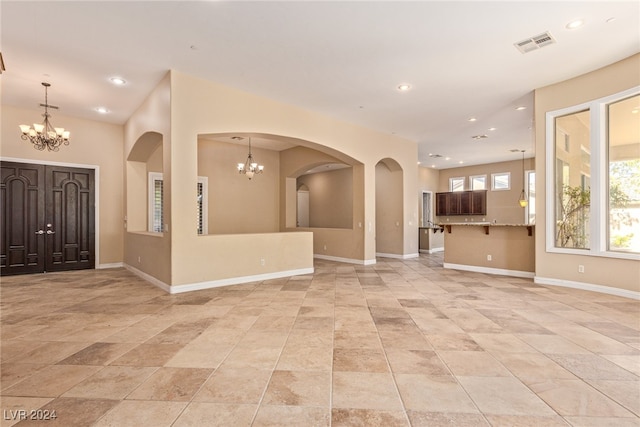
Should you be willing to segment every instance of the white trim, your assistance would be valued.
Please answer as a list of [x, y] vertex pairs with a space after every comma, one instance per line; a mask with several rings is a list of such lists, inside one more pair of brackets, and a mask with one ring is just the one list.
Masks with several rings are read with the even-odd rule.
[[535, 276], [534, 272], [493, 268], [477, 266], [466, 265], [447, 263], [443, 263], [443, 267], [448, 269], [452, 269], [491, 274], [509, 276], [513, 277], [528, 278], [534, 278]]
[[231, 278], [173, 286], [171, 286], [148, 274], [126, 263], [124, 267], [131, 272], [163, 290], [171, 294], [175, 294], [193, 291], [202, 290], [225, 286], [234, 285], [280, 278], [314, 273], [314, 267], [308, 268], [275, 272], [248, 276], [235, 277]]
[[565, 287], [583, 290], [608, 294], [633, 299], [640, 300], [640, 292], [600, 285], [557, 279], [535, 276], [534, 283], [542, 285]]
[[95, 203], [94, 210], [94, 255], [95, 253], [94, 267], [95, 269], [99, 265], [100, 255], [100, 171], [100, 166], [92, 164], [71, 163], [31, 159], [26, 159], [0, 156], [0, 161], [4, 161], [40, 165], [46, 165], [68, 167], [76, 168], [93, 169], [94, 171], [94, 199]]
[[370, 260], [361, 260], [348, 258], [338, 257], [326, 255], [318, 254], [313, 255], [314, 258], [326, 260], [346, 263], [364, 265], [371, 265], [376, 264], [376, 259]]
[[407, 254], [400, 254], [380, 253], [376, 253], [376, 257], [380, 257], [398, 259], [410, 259], [419, 257], [419, 253]]
[[168, 293], [171, 293], [171, 286], [148, 274], [128, 264], [124, 264], [125, 268], [130, 271], [134, 274]]
[[122, 262], [116, 262], [118, 263], [113, 263], [101, 264], [96, 266], [96, 269], [103, 269], [120, 268], [124, 267], [124, 263]]
[[424, 253], [431, 254], [438, 252], [442, 252], [444, 251], [444, 247], [437, 247], [439, 248], [425, 249], [420, 249], [420, 253]]

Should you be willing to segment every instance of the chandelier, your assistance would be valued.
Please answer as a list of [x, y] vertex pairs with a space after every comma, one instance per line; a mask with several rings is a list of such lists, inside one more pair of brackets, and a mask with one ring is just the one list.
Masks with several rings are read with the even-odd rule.
[[42, 151], [46, 148], [50, 151], [59, 151], [59, 147], [63, 144], [68, 146], [70, 133], [63, 128], [56, 128], [52, 126], [49, 120], [51, 116], [48, 112], [48, 108], [57, 109], [59, 107], [48, 104], [47, 88], [51, 86], [49, 83], [43, 82], [42, 84], [45, 88], [45, 103], [39, 105], [45, 108], [44, 116], [44, 122], [41, 124], [34, 123], [32, 127], [28, 125], [19, 125], [20, 129], [22, 133], [21, 138], [24, 140], [28, 140], [33, 144], [35, 149]]
[[[519, 199], [519, 203], [520, 207], [525, 208], [528, 204], [528, 198], [524, 188], [524, 182], [523, 184], [523, 188], [520, 194]], [[523, 181], [524, 179], [524, 154], [525, 150], [521, 150], [522, 156], [522, 171]]]
[[[238, 171], [240, 174], [244, 174], [251, 180], [255, 174], [261, 174], [264, 170], [264, 166], [259, 164], [254, 161], [251, 151], [251, 139], [249, 136], [249, 151], [247, 159], [244, 163], [238, 163], [237, 166]], [[235, 140], [240, 140], [245, 139], [239, 136], [235, 136], [231, 138]]]

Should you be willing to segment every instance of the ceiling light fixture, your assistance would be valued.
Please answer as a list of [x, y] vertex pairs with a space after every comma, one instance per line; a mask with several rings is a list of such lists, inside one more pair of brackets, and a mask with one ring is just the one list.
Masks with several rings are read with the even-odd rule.
[[396, 88], [400, 91], [405, 92], [403, 91], [407, 91], [412, 87], [408, 84], [401, 84]]
[[525, 208], [528, 204], [528, 198], [524, 188], [524, 156], [525, 150], [520, 150], [522, 154], [522, 170], [523, 184], [523, 188], [520, 194], [519, 199], [519, 203], [520, 207]]
[[106, 114], [110, 111], [107, 108], [103, 107], [98, 107], [94, 110], [101, 114]]
[[120, 86], [126, 84], [126, 82], [123, 78], [119, 77], [113, 77], [109, 80], [114, 84]]
[[584, 21], [582, 19], [578, 19], [570, 22], [566, 25], [566, 29], [571, 30], [576, 29], [580, 27], [584, 24]]
[[493, 127], [487, 129], [490, 131], [494, 131], [498, 129], [494, 127]]
[[472, 117], [468, 119], [469, 122], [473, 122], [477, 121], [477, 118], [473, 117]]
[[480, 140], [488, 138], [488, 135], [484, 134], [483, 134], [479, 135], [475, 135], [471, 137], [473, 138], [471, 139]]
[[19, 125], [22, 134], [21, 139], [30, 141], [34, 146], [34, 148], [41, 151], [46, 148], [50, 151], [59, 151], [59, 148], [62, 144], [69, 145], [70, 132], [62, 128], [54, 128], [48, 120], [51, 116], [48, 112], [48, 108], [57, 109], [59, 107], [48, 104], [48, 89], [51, 85], [45, 82], [40, 83], [45, 87], [45, 103], [39, 105], [45, 108], [44, 116], [44, 122], [40, 124], [33, 123], [33, 128], [28, 125]]
[[520, 111], [524, 110], [528, 107], [524, 106], [519, 106], [515, 108], [515, 110]]
[[[249, 151], [247, 159], [244, 163], [238, 163], [237, 166], [238, 172], [241, 174], [245, 174], [250, 181], [255, 174], [261, 174], [264, 170], [264, 166], [259, 164], [254, 161], [251, 150], [251, 137], [249, 137]], [[232, 139], [239, 140], [243, 140], [243, 137], [234, 136]]]

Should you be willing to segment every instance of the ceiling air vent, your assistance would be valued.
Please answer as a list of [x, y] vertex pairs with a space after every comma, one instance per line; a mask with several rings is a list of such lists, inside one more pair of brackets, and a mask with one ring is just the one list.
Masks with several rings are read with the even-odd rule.
[[443, 157], [442, 155], [438, 154], [429, 154], [429, 157], [432, 158], [439, 158]]
[[522, 54], [527, 53], [555, 43], [555, 40], [549, 31], [546, 32], [538, 35], [521, 41], [514, 44], [514, 45]]

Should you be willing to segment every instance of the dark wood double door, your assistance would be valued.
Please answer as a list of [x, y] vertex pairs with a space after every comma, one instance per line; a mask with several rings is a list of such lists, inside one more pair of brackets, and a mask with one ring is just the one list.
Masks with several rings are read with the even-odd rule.
[[0, 275], [7, 275], [95, 268], [95, 193], [94, 170], [58, 166], [29, 164], [3, 161], [0, 165], [1, 177], [0, 188], [2, 245], [0, 256]]

